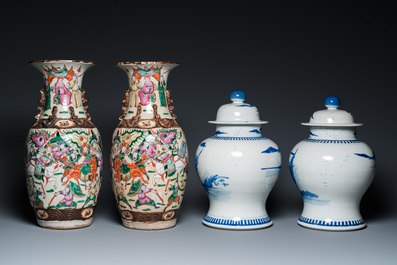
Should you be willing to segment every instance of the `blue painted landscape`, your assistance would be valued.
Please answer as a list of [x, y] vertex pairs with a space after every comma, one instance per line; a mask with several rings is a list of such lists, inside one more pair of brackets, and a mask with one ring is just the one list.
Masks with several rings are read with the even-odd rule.
[[251, 130], [248, 132], [256, 133], [257, 134], [261, 134], [261, 130], [255, 129]]
[[375, 160], [375, 154], [372, 156], [366, 155], [368, 154], [360, 153], [353, 153], [356, 155], [360, 157], [366, 158], [370, 160]]
[[301, 195], [302, 195], [305, 202], [311, 204], [320, 206], [321, 205], [328, 205], [330, 201], [331, 200], [321, 200], [317, 198], [319, 197], [318, 195], [311, 192], [305, 190], [301, 190]]
[[225, 189], [229, 184], [227, 183], [228, 177], [216, 175], [212, 175], [204, 180], [203, 186], [207, 193], [213, 197], [219, 200], [224, 200], [229, 198], [230, 191], [225, 190]]
[[200, 145], [201, 149], [198, 155], [196, 155], [195, 162], [196, 168], [197, 170], [197, 166], [199, 162], [199, 157], [200, 159], [201, 154], [206, 146], [206, 142], [202, 142]]
[[[303, 198], [305, 203], [307, 203], [320, 206], [321, 205], [325, 205], [329, 204], [330, 200], [321, 200], [317, 198], [320, 197], [316, 194], [306, 190], [300, 190], [300, 192]], [[294, 163], [295, 158], [297, 153], [299, 149], [295, 149], [297, 150], [295, 152], [291, 152], [291, 158], [290, 156], [289, 166], [291, 174], [295, 183], [298, 187], [299, 188], [300, 187], [299, 183], [299, 179], [296, 172], [296, 167]]]
[[280, 152], [279, 149], [277, 149], [273, 147], [270, 147], [264, 151], [260, 152], [263, 153], [269, 154], [272, 153]]
[[276, 169], [281, 169], [281, 166], [275, 166], [277, 167], [273, 167], [261, 168], [261, 170], [265, 170]]
[[317, 137], [319, 136], [315, 134], [310, 131], [310, 136], [314, 136]]
[[291, 151], [291, 155], [289, 163], [289, 167], [291, 175], [296, 185], [297, 185], [297, 177], [295, 172], [295, 168], [294, 161], [296, 154], [297, 153], [299, 149], [298, 149], [294, 152], [296, 153], [292, 152]]

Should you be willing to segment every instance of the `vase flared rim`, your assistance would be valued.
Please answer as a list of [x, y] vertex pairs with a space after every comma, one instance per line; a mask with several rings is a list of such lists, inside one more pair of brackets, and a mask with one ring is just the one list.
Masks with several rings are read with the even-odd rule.
[[95, 62], [86, 60], [66, 60], [56, 59], [54, 60], [34, 60], [29, 62], [30, 64], [35, 63], [80, 63], [91, 64], [95, 64]]
[[125, 62], [119, 62], [115, 63], [116, 66], [127, 65], [156, 65], [160, 64], [165, 65], [177, 65], [181, 64], [179, 62], [171, 61], [129, 61]]

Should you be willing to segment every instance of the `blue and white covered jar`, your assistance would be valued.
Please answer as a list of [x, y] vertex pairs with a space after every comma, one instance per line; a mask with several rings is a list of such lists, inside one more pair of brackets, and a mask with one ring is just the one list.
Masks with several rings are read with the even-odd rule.
[[324, 101], [327, 109], [314, 112], [309, 122], [301, 125], [310, 126], [310, 136], [296, 145], [291, 152], [289, 160], [290, 172], [304, 200], [304, 209], [297, 223], [305, 227], [323, 230], [356, 230], [366, 227], [359, 210], [361, 198], [372, 182], [375, 172], [375, 155], [368, 145], [357, 139], [355, 128], [362, 125], [354, 122], [353, 117], [349, 112], [338, 109], [340, 102], [339, 98], [331, 96]]
[[261, 125], [268, 122], [259, 120], [259, 113], [256, 107], [243, 102], [246, 98], [244, 91], [233, 91], [230, 96], [232, 103], [221, 106], [218, 111], [216, 121], [209, 121], [216, 125], [216, 135], [204, 140], [199, 146], [196, 153], [196, 169], [202, 183], [209, 197], [210, 205], [207, 215], [203, 220], [204, 224], [214, 228], [245, 230], [269, 227], [273, 223], [266, 212], [266, 200], [277, 180], [281, 166], [281, 156], [278, 146], [271, 140], [262, 136], [261, 131]]

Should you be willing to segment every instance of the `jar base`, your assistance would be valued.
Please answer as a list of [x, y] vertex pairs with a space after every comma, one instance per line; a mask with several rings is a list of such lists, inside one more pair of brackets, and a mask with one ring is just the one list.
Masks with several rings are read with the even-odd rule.
[[168, 229], [173, 227], [176, 225], [177, 219], [173, 219], [168, 221], [146, 222], [132, 221], [123, 219], [122, 218], [122, 223], [124, 227], [132, 229], [143, 230], [157, 230]]
[[301, 216], [298, 220], [297, 223], [301, 226], [307, 228], [320, 230], [333, 231], [347, 231], [358, 230], [362, 229], [366, 227], [366, 224], [363, 219], [349, 220], [344, 220], [332, 221], [309, 218]]
[[93, 218], [88, 218], [90, 219], [82, 220], [78, 220], [58, 221], [47, 221], [39, 219], [37, 219], [37, 223], [40, 227], [52, 229], [56, 229], [63, 230], [72, 229], [83, 228], [91, 225]]
[[202, 221], [204, 225], [215, 228], [230, 230], [253, 230], [266, 228], [272, 225], [273, 224], [270, 218], [267, 216], [255, 218], [247, 218], [236, 220], [231, 219], [221, 218], [214, 217], [207, 215]]

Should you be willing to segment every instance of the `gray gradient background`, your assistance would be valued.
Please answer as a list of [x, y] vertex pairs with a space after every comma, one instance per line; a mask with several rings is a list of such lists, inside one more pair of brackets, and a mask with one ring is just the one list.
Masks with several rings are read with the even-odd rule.
[[[104, 3], [84, 1], [37, 1], [27, 2], [11, 1], [1, 6], [1, 102], [0, 203], [0, 264], [109, 264], [130, 264], [144, 262], [148, 264], [245, 264], [249, 263], [286, 264], [397, 264], [397, 174], [395, 158], [397, 125], [395, 104], [396, 74], [396, 29], [395, 10], [380, 1], [301, 1], [220, 3], [213, 1], [111, 1]], [[39, 91], [44, 84], [40, 73], [29, 65], [28, 61], [42, 59], [74, 59], [93, 60], [97, 63], [84, 76], [83, 87], [87, 92], [92, 120], [103, 136], [104, 157], [109, 157], [111, 136], [121, 114], [121, 101], [128, 84], [125, 73], [113, 65], [119, 61], [154, 60], [180, 61], [181, 65], [171, 72], [168, 80], [178, 120], [186, 134], [190, 151], [190, 168], [187, 190], [177, 226], [165, 231], [139, 231], [126, 229], [121, 224], [111, 189], [109, 162], [105, 159], [103, 186], [93, 224], [88, 228], [66, 231], [46, 230], [36, 225], [26, 192], [23, 161], [25, 136], [35, 120]], [[195, 172], [194, 155], [197, 146], [204, 139], [214, 134], [216, 128], [206, 122], [214, 119], [219, 106], [228, 102], [229, 93], [236, 89], [244, 90], [248, 96], [246, 101], [258, 107], [262, 119], [270, 122], [263, 127], [263, 134], [276, 142], [282, 151], [283, 165], [279, 179], [268, 200], [267, 209], [275, 225], [267, 229], [251, 231], [226, 231], [208, 228], [200, 223], [208, 208], [208, 200]], [[352, 112], [356, 121], [364, 123], [358, 130], [358, 137], [372, 147], [377, 156], [377, 171], [375, 179], [362, 201], [361, 209], [368, 228], [353, 232], [325, 232], [302, 228], [295, 223], [302, 209], [301, 197], [291, 178], [288, 168], [288, 154], [295, 144], [308, 136], [308, 128], [299, 124], [308, 121], [311, 112], [323, 108], [323, 99], [332, 94], [341, 97], [342, 108]]]

